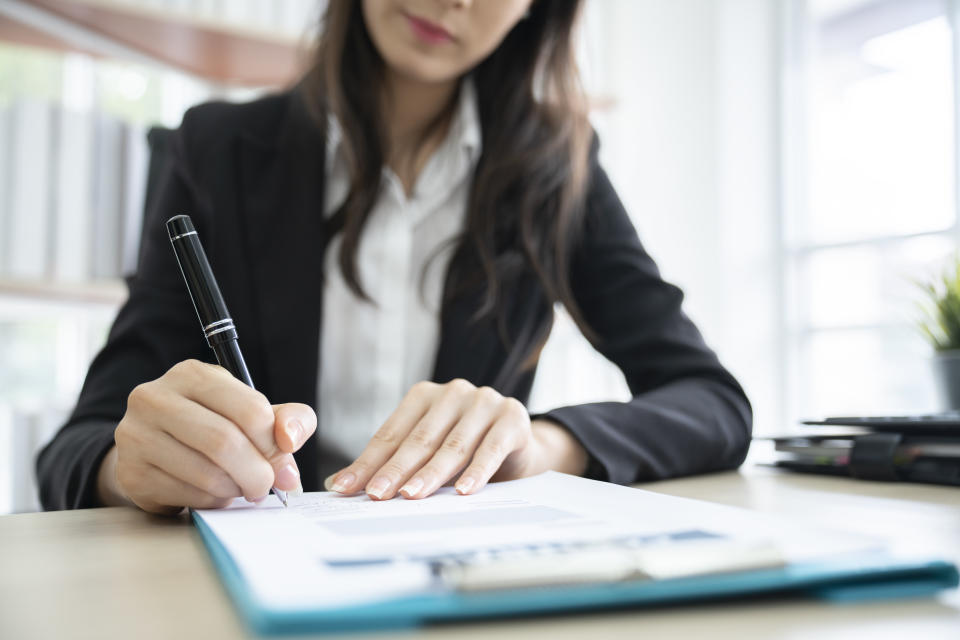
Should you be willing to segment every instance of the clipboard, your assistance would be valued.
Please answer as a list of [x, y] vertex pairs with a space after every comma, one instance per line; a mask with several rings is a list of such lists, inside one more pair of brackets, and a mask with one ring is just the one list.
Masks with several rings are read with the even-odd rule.
[[[936, 558], [899, 558], [879, 548], [869, 547], [801, 561], [783, 561], [769, 567], [762, 562], [715, 568], [704, 575], [649, 571], [650, 575], [611, 581], [594, 581], [474, 590], [453, 589], [440, 583], [408, 593], [397, 593], [369, 602], [353, 602], [340, 606], [279, 605], [261, 598], [234, 555], [202, 513], [195, 512], [191, 515], [216, 569], [240, 616], [253, 631], [264, 634], [402, 629], [438, 622], [610, 609], [636, 608], [768, 595], [817, 598], [836, 601], [925, 596], [958, 585], [958, 570], [952, 563]], [[583, 499], [644, 497], [650, 506], [676, 509], [717, 523], [729, 514], [745, 518], [746, 525], [764, 527], [763, 516], [744, 510], [609, 485], [556, 473], [491, 488], [494, 497], [536, 493], [538, 486], [558, 487], [569, 495], [580, 490]], [[402, 501], [393, 506], [394, 510], [406, 507]]]
[[204, 522], [194, 516], [194, 522], [238, 613], [252, 630], [261, 634], [337, 632], [414, 628], [432, 623], [499, 617], [645, 607], [767, 595], [810, 597], [836, 602], [851, 602], [871, 599], [927, 596], [958, 585], [958, 570], [952, 563], [936, 559], [902, 561], [879, 552], [820, 563], [792, 565], [779, 568], [651, 581], [640, 581], [465, 593], [441, 592], [398, 598], [374, 604], [346, 607], [334, 610], [282, 610], [268, 607], [257, 601], [231, 556]]

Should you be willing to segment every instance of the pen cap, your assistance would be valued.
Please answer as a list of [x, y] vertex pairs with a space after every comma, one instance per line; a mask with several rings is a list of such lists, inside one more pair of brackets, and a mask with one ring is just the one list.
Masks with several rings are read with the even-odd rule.
[[186, 215], [178, 215], [168, 220], [166, 224], [171, 243], [201, 324], [211, 345], [224, 339], [237, 338], [229, 313], [191, 219]]

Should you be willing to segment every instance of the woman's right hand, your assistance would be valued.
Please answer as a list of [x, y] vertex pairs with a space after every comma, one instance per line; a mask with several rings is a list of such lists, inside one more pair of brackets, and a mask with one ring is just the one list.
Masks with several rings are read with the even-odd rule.
[[127, 409], [115, 432], [115, 445], [106, 456], [98, 474], [98, 492], [102, 504], [132, 503], [149, 512], [175, 515], [185, 507], [218, 508], [228, 505], [234, 497], [242, 496], [251, 502], [265, 497], [273, 486], [286, 491], [302, 490], [298, 470], [292, 454], [313, 436], [317, 423], [316, 413], [308, 405], [294, 403], [271, 405], [263, 394], [245, 385], [221, 367], [194, 360], [179, 362], [160, 378], [137, 386], [129, 395]]

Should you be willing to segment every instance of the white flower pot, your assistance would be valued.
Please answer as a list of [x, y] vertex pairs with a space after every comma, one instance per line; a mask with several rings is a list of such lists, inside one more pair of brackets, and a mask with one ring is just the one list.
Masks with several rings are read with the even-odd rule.
[[934, 359], [934, 368], [942, 405], [947, 410], [960, 410], [960, 350], [938, 351]]

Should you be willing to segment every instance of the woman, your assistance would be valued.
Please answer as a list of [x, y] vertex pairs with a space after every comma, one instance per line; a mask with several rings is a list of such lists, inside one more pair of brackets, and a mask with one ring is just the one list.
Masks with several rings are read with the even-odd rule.
[[[680, 309], [682, 293], [661, 280], [598, 162], [573, 63], [570, 38], [580, 5], [577, 0], [474, 2], [466, 0], [331, 0], [326, 11], [315, 64], [295, 90], [244, 105], [208, 104], [189, 110], [173, 142], [174, 154], [147, 214], [138, 270], [106, 345], [93, 364], [72, 417], [37, 460], [45, 508], [69, 508], [130, 503], [157, 513], [223, 506], [236, 496], [258, 501], [274, 486], [289, 491], [326, 487], [344, 493], [365, 492], [374, 499], [423, 498], [451, 480], [462, 495], [477, 492], [489, 481], [522, 477], [553, 469], [621, 483], [736, 467], [750, 442], [750, 409], [747, 399]], [[563, 303], [594, 346], [623, 369], [633, 394], [631, 401], [565, 407], [531, 418], [523, 407], [556, 302]], [[192, 215], [231, 310], [257, 391], [244, 386], [211, 361], [162, 224], [179, 212]]]

